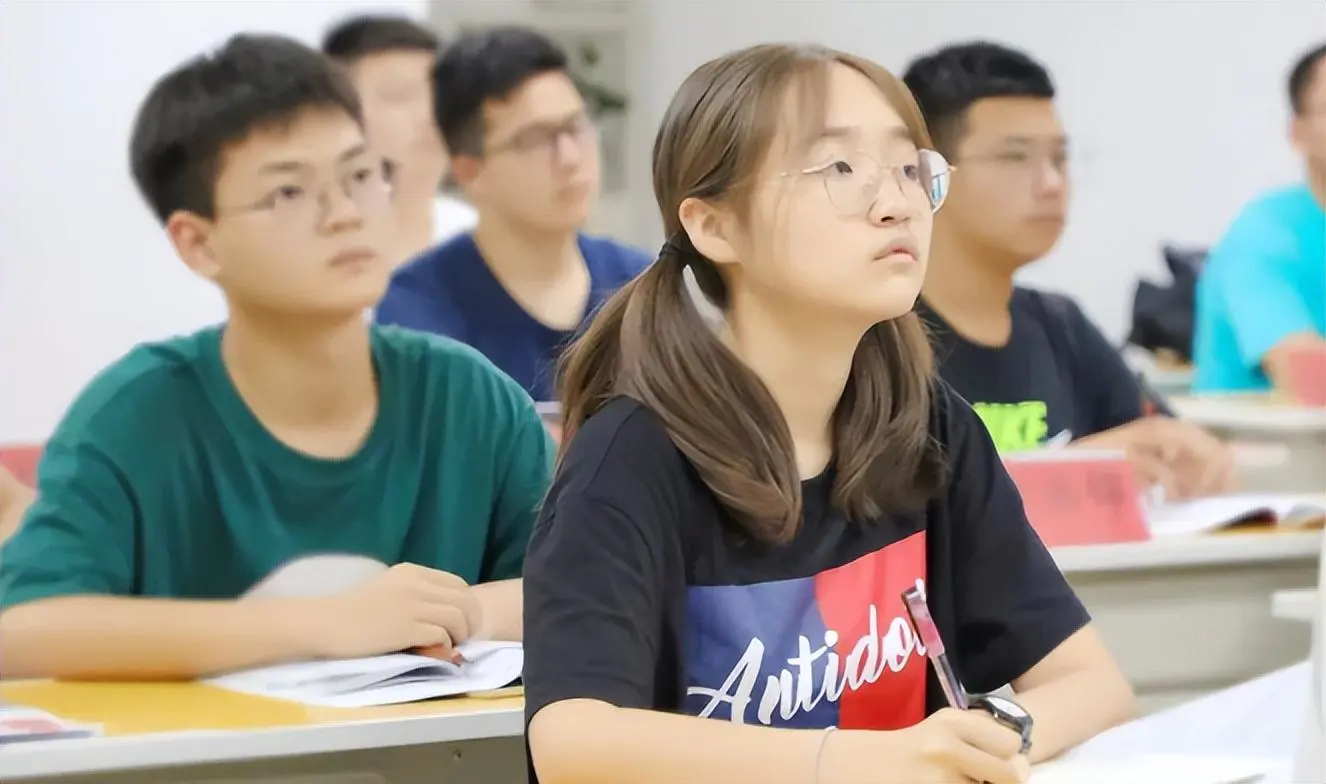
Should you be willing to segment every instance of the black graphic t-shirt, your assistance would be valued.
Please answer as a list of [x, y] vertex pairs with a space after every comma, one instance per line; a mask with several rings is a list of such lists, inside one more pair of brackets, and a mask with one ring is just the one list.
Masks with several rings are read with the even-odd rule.
[[[967, 341], [921, 300], [916, 309], [931, 331], [941, 377], [969, 402], [988, 428], [999, 452], [1014, 452], [1049, 445], [1060, 445], [1129, 423], [1145, 415], [1147, 393], [1117, 351], [1070, 298], [1018, 286], [1009, 304], [1013, 330], [1006, 345], [994, 348]], [[1161, 411], [1164, 404], [1153, 401]]]
[[526, 719], [551, 703], [582, 697], [623, 707], [682, 713], [737, 723], [800, 728], [898, 728], [913, 725], [944, 702], [899, 597], [909, 586], [922, 585], [951, 657], [968, 690], [991, 691], [1022, 675], [1089, 620], [1086, 613], [1032, 529], [984, 427], [968, 405], [943, 384], [938, 384], [932, 430], [950, 458], [949, 487], [922, 512], [892, 515], [866, 524], [851, 523], [829, 506], [829, 474], [804, 483], [804, 522], [794, 540], [785, 546], [759, 545], [734, 536], [726, 514], [651, 411], [631, 399], [617, 398], [590, 419], [574, 438], [534, 531], [524, 566]]

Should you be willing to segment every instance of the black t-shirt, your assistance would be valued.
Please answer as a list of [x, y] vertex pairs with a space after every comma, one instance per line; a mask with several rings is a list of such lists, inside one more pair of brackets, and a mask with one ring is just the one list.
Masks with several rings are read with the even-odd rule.
[[956, 669], [969, 691], [992, 691], [1023, 674], [1088, 621], [1088, 616], [1026, 520], [1018, 495], [972, 408], [939, 383], [931, 432], [948, 454], [952, 473], [948, 487], [921, 512], [891, 515], [867, 524], [852, 524], [828, 505], [829, 475], [804, 483], [805, 513], [799, 534], [786, 546], [761, 545], [735, 535], [727, 516], [652, 412], [629, 398], [615, 398], [575, 435], [533, 534], [524, 568], [526, 719], [551, 703], [582, 697], [624, 707], [676, 712], [750, 724], [806, 728], [897, 728], [912, 725], [943, 706], [943, 698], [908, 622], [900, 594], [923, 581], [931, 609]]
[[[1004, 346], [995, 348], [975, 344], [963, 338], [921, 300], [916, 309], [930, 329], [942, 378], [973, 405], [1002, 453], [1066, 443], [1126, 424], [1143, 416], [1148, 394], [1117, 351], [1070, 298], [1020, 287], [1015, 288], [1009, 305], [1012, 324], [1010, 339]], [[1164, 410], [1159, 401], [1152, 400], [1158, 410]]]

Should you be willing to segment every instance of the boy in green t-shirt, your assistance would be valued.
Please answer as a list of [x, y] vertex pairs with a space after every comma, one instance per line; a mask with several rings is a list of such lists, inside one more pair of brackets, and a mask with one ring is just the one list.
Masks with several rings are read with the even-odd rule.
[[[529, 531], [549, 480], [553, 450], [532, 403], [519, 387], [474, 351], [444, 339], [369, 325], [364, 316], [388, 284], [392, 215], [383, 159], [366, 144], [354, 88], [320, 54], [287, 38], [243, 35], [165, 75], [152, 89], [138, 114], [130, 148], [133, 177], [186, 266], [221, 287], [231, 314], [224, 326], [137, 348], [96, 377], [73, 405], [48, 444], [39, 471], [38, 498], [0, 556], [0, 657], [7, 677], [185, 678], [303, 658], [363, 656], [417, 647], [446, 655], [465, 639], [521, 639], [521, 565]], [[340, 553], [392, 565], [365, 583], [301, 587], [299, 595], [242, 595], [292, 560]]]

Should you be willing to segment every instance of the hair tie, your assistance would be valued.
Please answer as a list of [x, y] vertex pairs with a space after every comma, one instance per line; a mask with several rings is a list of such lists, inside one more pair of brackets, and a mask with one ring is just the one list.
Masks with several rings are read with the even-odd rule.
[[660, 251], [660, 256], [674, 255], [679, 258], [684, 260], [690, 255], [694, 253], [693, 247], [688, 236], [685, 231], [677, 231], [668, 238], [663, 245]]

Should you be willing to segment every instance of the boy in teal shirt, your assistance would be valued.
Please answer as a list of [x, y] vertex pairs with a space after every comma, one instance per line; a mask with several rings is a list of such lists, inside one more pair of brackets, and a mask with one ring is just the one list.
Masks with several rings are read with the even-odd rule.
[[1198, 285], [1194, 344], [1195, 386], [1199, 391], [1237, 391], [1287, 387], [1288, 357], [1298, 349], [1326, 350], [1326, 213], [1322, 210], [1326, 194], [1326, 45], [1303, 56], [1290, 74], [1289, 91], [1293, 112], [1292, 137], [1307, 163], [1309, 183], [1275, 190], [1248, 204], [1209, 257]]
[[[0, 657], [8, 677], [185, 678], [303, 658], [364, 656], [415, 648], [446, 654], [467, 638], [521, 639], [520, 576], [526, 540], [550, 477], [552, 448], [533, 404], [518, 386], [470, 348], [441, 338], [369, 325], [364, 316], [388, 285], [393, 213], [383, 159], [366, 144], [354, 88], [320, 54], [290, 39], [238, 35], [217, 52], [194, 59], [159, 80], [139, 111], [130, 148], [133, 177], [185, 264], [223, 289], [231, 313], [226, 325], [135, 349], [91, 381], [49, 441], [39, 471], [38, 498], [0, 556]], [[292, 560], [323, 554], [353, 555], [393, 565], [367, 583], [299, 596], [240, 598], [246, 591]]]

